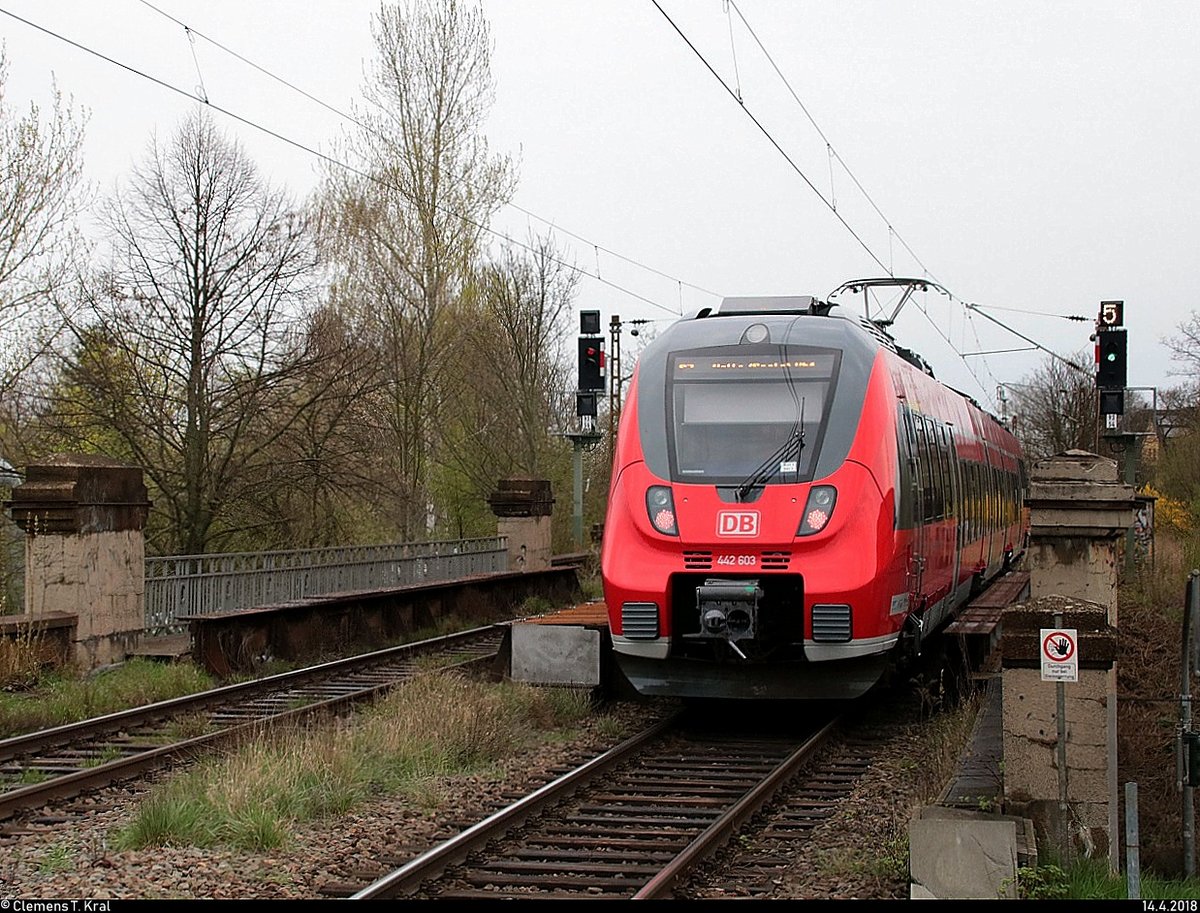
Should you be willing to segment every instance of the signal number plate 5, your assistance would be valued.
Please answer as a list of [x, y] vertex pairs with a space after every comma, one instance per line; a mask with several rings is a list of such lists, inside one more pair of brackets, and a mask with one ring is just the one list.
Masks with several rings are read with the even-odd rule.
[[726, 566], [757, 566], [757, 556], [751, 555], [738, 555], [726, 554], [724, 555], [719, 555], [716, 560], [717, 565]]

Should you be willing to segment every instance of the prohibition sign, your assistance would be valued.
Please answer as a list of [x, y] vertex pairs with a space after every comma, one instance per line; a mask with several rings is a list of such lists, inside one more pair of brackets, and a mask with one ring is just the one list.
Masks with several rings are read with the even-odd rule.
[[1076, 648], [1074, 631], [1052, 630], [1042, 639], [1042, 651], [1045, 658], [1053, 663], [1069, 663], [1074, 656]]

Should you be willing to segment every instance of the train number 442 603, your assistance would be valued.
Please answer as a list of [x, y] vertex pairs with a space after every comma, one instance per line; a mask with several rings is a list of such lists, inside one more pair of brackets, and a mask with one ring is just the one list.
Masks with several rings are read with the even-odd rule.
[[753, 555], [737, 555], [727, 554], [725, 555], [719, 555], [716, 560], [716, 564], [724, 566], [757, 566], [757, 556]]

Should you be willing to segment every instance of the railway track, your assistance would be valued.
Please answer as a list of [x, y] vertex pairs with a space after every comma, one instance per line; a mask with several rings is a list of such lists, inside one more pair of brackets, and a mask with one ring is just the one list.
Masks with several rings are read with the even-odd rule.
[[14, 814], [146, 773], [182, 757], [192, 756], [266, 727], [336, 710], [374, 698], [431, 668], [429, 657], [440, 654], [447, 662], [442, 668], [465, 668], [492, 661], [502, 640], [502, 627], [490, 626], [391, 648], [145, 706], [0, 741], [0, 822]]
[[512, 898], [565, 899], [669, 898], [681, 880], [725, 843], [804, 769], [839, 724], [829, 717], [799, 733], [742, 735], [697, 728], [679, 716], [657, 724], [352, 893], [345, 884], [339, 892], [357, 899], [404, 897], [451, 900]]

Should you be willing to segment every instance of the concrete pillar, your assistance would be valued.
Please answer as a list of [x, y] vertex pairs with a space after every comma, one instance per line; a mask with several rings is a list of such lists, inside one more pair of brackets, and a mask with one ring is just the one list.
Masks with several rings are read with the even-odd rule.
[[1110, 625], [1117, 626], [1117, 571], [1121, 539], [1134, 520], [1134, 488], [1118, 481], [1116, 462], [1091, 453], [1073, 450], [1036, 463], [1031, 473], [1029, 499], [1031, 529], [1029, 559], [1031, 599], [1053, 595], [1064, 595], [1105, 606]]
[[74, 645], [74, 660], [88, 669], [123, 660], [144, 629], [144, 592], [145, 552], [143, 531], [150, 507], [141, 469], [95, 455], [56, 455], [43, 464], [28, 466], [25, 482], [13, 490], [10, 506], [12, 518], [25, 532], [26, 578], [24, 611], [35, 618], [59, 611], [78, 616]]
[[[1001, 645], [1004, 707], [1003, 720], [1005, 797], [1010, 812], [1032, 818], [1041, 834], [1067, 858], [1080, 855], [1113, 859], [1118, 845], [1116, 719], [1117, 561], [1120, 541], [1133, 519], [1134, 489], [1118, 482], [1115, 462], [1093, 454], [1071, 450], [1037, 464], [1030, 476], [1030, 601], [1010, 607], [1003, 615]], [[1042, 630], [1058, 628], [1077, 630], [1078, 682], [1042, 681]]]
[[507, 538], [509, 571], [531, 571], [548, 569], [551, 565], [552, 551], [551, 514], [554, 501], [549, 480], [509, 479], [499, 481], [497, 490], [488, 498], [491, 508], [498, 518], [498, 535]]

